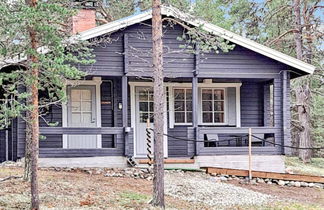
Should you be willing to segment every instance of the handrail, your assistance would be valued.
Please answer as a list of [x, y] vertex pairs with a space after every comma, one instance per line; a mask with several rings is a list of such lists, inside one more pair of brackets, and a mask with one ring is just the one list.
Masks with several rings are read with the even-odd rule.
[[122, 135], [124, 132], [124, 128], [122, 127], [40, 127], [40, 132], [42, 135], [51, 134], [61, 134], [80, 135], [87, 135], [106, 134], [111, 134]]

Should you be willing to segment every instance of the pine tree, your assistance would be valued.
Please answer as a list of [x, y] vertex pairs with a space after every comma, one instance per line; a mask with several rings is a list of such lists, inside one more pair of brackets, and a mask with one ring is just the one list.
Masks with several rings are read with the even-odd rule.
[[[0, 118], [1, 126], [6, 126], [4, 123], [6, 119], [20, 117], [26, 120], [28, 131], [26, 142], [26, 157], [30, 157], [31, 169], [31, 209], [39, 209], [38, 180], [38, 147], [40, 138], [39, 127], [39, 118], [42, 110], [54, 104], [60, 104], [66, 100], [65, 91], [65, 86], [67, 79], [78, 79], [86, 75], [75, 67], [75, 64], [89, 64], [94, 62], [90, 51], [85, 42], [80, 42], [70, 38], [71, 34], [71, 30], [68, 23], [71, 16], [75, 13], [69, 0], [62, 1], [54, 0], [43, 1], [33, 0], [17, 0], [8, 2], [0, 1], [0, 12], [3, 16], [0, 20], [0, 57], [2, 66], [10, 65], [17, 66], [10, 71], [0, 73], [0, 77], [1, 91], [4, 98], [11, 98], [9, 107], [2, 103], [0, 105]], [[39, 93], [43, 93], [44, 97], [40, 97]]]
[[[240, 31], [247, 32], [246, 36], [270, 47], [309, 63], [313, 63], [317, 68], [313, 75], [305, 76], [292, 81], [292, 138], [294, 146], [307, 147], [315, 146], [319, 147], [323, 145], [324, 139], [324, 131], [322, 128], [324, 121], [322, 116], [323, 110], [322, 102], [324, 98], [323, 80], [324, 76], [322, 57], [323, 59], [323, 48], [319, 47], [323, 41], [323, 33], [321, 29], [322, 16], [318, 15], [324, 7], [320, 0], [291, 0], [293, 1], [280, 0], [264, 1], [259, 3], [255, 3], [255, 7], [246, 7], [252, 3], [248, 0], [231, 0], [233, 6], [231, 7], [229, 12], [233, 19], [237, 20], [236, 29], [241, 28]], [[309, 162], [312, 154], [310, 150], [300, 150], [296, 152], [304, 162]], [[241, 13], [237, 8], [242, 8], [241, 11], [251, 11]], [[315, 155], [322, 155], [319, 150]]]
[[154, 91], [154, 145], [154, 161], [153, 170], [154, 174], [153, 183], [153, 197], [152, 204], [159, 207], [164, 208], [164, 159], [163, 144], [164, 138], [163, 134], [164, 132], [164, 94], [164, 87], [163, 82], [164, 78], [163, 69], [163, 54], [162, 31], [162, 25], [161, 4], [161, 0], [152, 0], [152, 44], [153, 42], [152, 51], [153, 71]]

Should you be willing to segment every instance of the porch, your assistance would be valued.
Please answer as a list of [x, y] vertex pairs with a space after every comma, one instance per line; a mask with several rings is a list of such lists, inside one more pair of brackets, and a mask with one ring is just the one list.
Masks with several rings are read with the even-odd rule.
[[[285, 141], [284, 134], [284, 127], [287, 123], [283, 108], [287, 87], [280, 76], [276, 78], [249, 79], [249, 78], [236, 79], [225, 78], [221, 79], [191, 78], [166, 79], [165, 84], [165, 132], [168, 136], [165, 140], [165, 151], [166, 157], [185, 157], [223, 155], [246, 155], [248, 151], [247, 140], [248, 128], [252, 128], [253, 134], [270, 142], [281, 144]], [[40, 157], [83, 157], [106, 156], [133, 156], [137, 158], [142, 158], [146, 156], [146, 142], [145, 133], [146, 119], [150, 118], [153, 126], [153, 97], [152, 83], [133, 77], [95, 77], [77, 84], [80, 89], [93, 85], [98, 92], [93, 92], [94, 97], [90, 97], [92, 101], [91, 116], [97, 116], [90, 119], [94, 126], [77, 126], [68, 123], [71, 116], [68, 112], [69, 103], [64, 107], [52, 107], [50, 112], [44, 117], [51, 122], [58, 121], [58, 127], [50, 127], [43, 123], [40, 132], [47, 138], [40, 141]], [[288, 152], [270, 143], [254, 139], [252, 153], [260, 155], [280, 155]], [[84, 142], [88, 139], [94, 143], [89, 146], [69, 143], [67, 138], [75, 136], [74, 142], [79, 142], [80, 136]], [[217, 138], [220, 142], [208, 142]]]

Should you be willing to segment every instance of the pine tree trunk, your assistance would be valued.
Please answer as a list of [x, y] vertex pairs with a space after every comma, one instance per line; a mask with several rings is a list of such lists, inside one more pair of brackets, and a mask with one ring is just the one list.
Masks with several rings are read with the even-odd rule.
[[[38, 47], [37, 33], [31, 25], [28, 29], [30, 41], [31, 41], [31, 47], [35, 53], [29, 55], [29, 60], [32, 65], [28, 68], [31, 73], [32, 79], [32, 83], [30, 86], [31, 95], [30, 99], [31, 105], [30, 115], [28, 120], [30, 121], [30, 135], [31, 139], [30, 144], [31, 169], [31, 209], [35, 210], [39, 210], [39, 204], [38, 181], [38, 159], [39, 137], [39, 107], [38, 94], [39, 76], [39, 72], [38, 59], [36, 54]], [[27, 2], [30, 7], [37, 7], [37, 0], [26, 0], [26, 4]]]
[[[26, 134], [25, 149], [24, 166], [24, 174], [23, 179], [26, 181], [30, 182], [31, 180], [31, 126], [29, 122], [27, 122], [26, 125]], [[29, 114], [27, 114], [26, 117], [26, 119], [30, 119]], [[30, 104], [30, 102], [26, 102], [29, 104]]]
[[[39, 209], [39, 203], [38, 182], [38, 156], [39, 138], [39, 134], [38, 103], [38, 83], [37, 79], [36, 79], [33, 84], [31, 88], [32, 92], [32, 103], [33, 107], [31, 113], [31, 119], [30, 117], [31, 123], [31, 171], [31, 192], [32, 200], [31, 198], [32, 204], [32, 209]], [[33, 67], [32, 71], [32, 75], [36, 77], [35, 78], [38, 78], [38, 69]]]
[[[310, 90], [308, 84], [304, 84], [297, 88], [296, 93], [296, 102], [298, 105], [298, 112], [299, 120], [300, 124], [303, 129], [299, 134], [299, 147], [306, 148], [307, 148], [311, 147], [310, 136], [310, 107], [308, 103], [309, 103]], [[311, 158], [312, 152], [311, 150], [299, 150], [299, 158], [305, 163], [310, 162]]]
[[154, 88], [154, 138], [154, 164], [153, 171], [154, 175], [153, 184], [153, 196], [152, 205], [164, 208], [164, 159], [163, 148], [164, 116], [164, 99], [163, 72], [163, 56], [162, 33], [162, 27], [161, 4], [161, 0], [153, 0], [152, 9], [152, 30], [153, 52]]
[[294, 36], [296, 47], [296, 55], [297, 59], [298, 59], [302, 60], [303, 58], [302, 40], [302, 33], [301, 18], [300, 9], [301, 11], [300, 4], [300, 0], [294, 0], [293, 7], [294, 13], [295, 25], [295, 29], [297, 29], [298, 30], [294, 32]]
[[[31, 182], [31, 124], [28, 120], [26, 123], [26, 135], [25, 148], [24, 167], [24, 174], [23, 179], [26, 181]], [[30, 119], [30, 113], [28, 110], [26, 113], [26, 119]], [[26, 102], [27, 104], [31, 104], [31, 97], [28, 97]], [[29, 87], [28, 86], [26, 92], [30, 93], [31, 91]]]
[[[296, 100], [298, 107], [298, 119], [300, 124], [303, 129], [298, 135], [299, 139], [299, 147], [310, 147], [311, 143], [310, 128], [311, 128], [310, 121], [310, 106], [309, 108], [311, 98], [308, 79], [307, 78], [303, 80], [305, 81], [301, 81], [295, 92], [296, 94]], [[294, 0], [293, 6], [295, 21], [295, 27], [298, 31], [294, 32], [294, 36], [296, 47], [296, 57], [301, 60], [303, 60], [303, 47], [302, 34], [301, 11], [301, 7], [300, 0]], [[304, 162], [310, 162], [311, 158], [311, 150], [299, 150], [299, 158]]]

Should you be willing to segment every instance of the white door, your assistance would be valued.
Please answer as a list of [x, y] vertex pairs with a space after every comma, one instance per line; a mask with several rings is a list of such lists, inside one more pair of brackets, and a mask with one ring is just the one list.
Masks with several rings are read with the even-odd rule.
[[[148, 153], [147, 150], [147, 140], [146, 133], [147, 123], [147, 119], [149, 119], [151, 128], [154, 128], [153, 115], [154, 111], [153, 92], [153, 88], [151, 87], [136, 87], [135, 90], [136, 107], [135, 108], [136, 129], [135, 148], [135, 156], [138, 157], [146, 157]], [[164, 140], [164, 156], [167, 157], [167, 138], [165, 135]], [[153, 140], [154, 136], [153, 132], [151, 132], [152, 140], [152, 153], [153, 151]], [[164, 130], [164, 133], [166, 133], [166, 125]]]
[[[96, 114], [96, 101], [95, 86], [79, 86], [77, 87], [70, 87], [68, 92], [69, 96], [68, 105], [68, 127], [85, 127], [83, 128], [92, 127], [96, 127], [96, 121], [97, 123]], [[68, 135], [67, 140], [67, 148], [79, 148], [77, 149], [84, 148], [82, 149], [89, 148], [98, 148], [97, 135], [93, 135], [89, 134], [90, 135]]]

